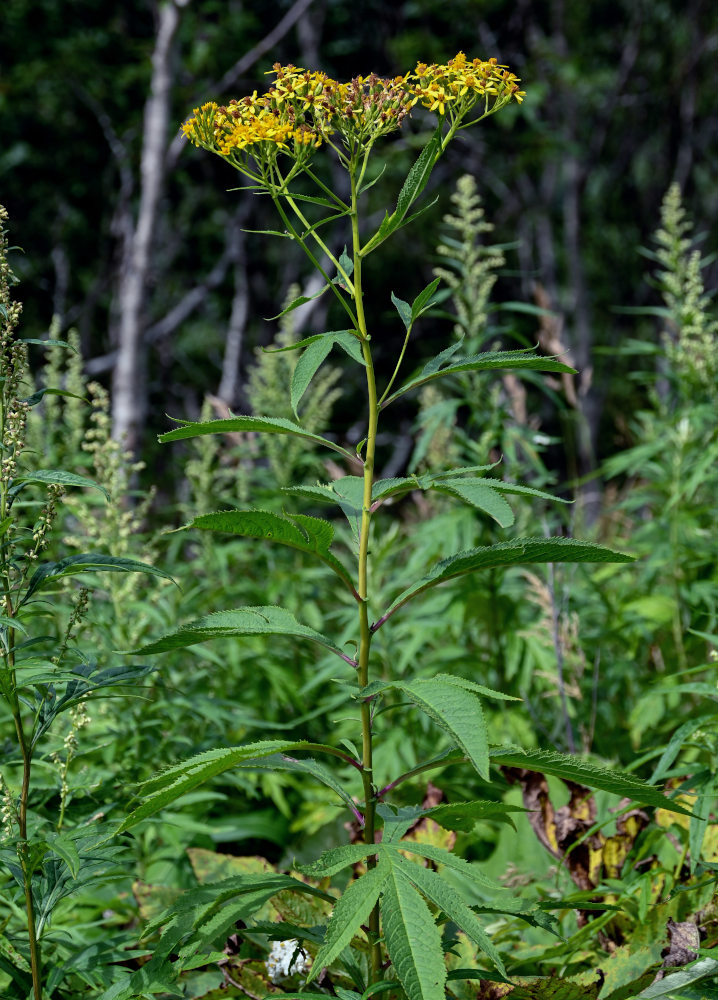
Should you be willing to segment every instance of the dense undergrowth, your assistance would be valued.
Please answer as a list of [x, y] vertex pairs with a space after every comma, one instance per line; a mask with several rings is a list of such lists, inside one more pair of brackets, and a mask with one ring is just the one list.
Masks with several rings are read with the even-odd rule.
[[[173, 509], [161, 511], [139, 483], [149, 478], [110, 436], [107, 392], [84, 378], [76, 340], [19, 343], [8, 268], [3, 273], [3, 556], [2, 817], [0, 921], [0, 997], [33, 997], [25, 886], [30, 880], [46, 978], [44, 995], [54, 1000], [104, 996], [257, 997], [300, 988], [327, 921], [327, 878], [301, 876], [319, 895], [281, 893], [205, 942], [173, 980], [149, 977], [134, 994], [120, 992], [154, 953], [166, 913], [186, 890], [231, 877], [288, 872], [337, 844], [361, 839], [326, 789], [302, 769], [235, 768], [186, 793], [127, 834], [110, 835], [134, 805], [138, 786], [164, 767], [210, 750], [267, 740], [326, 742], [348, 750], [333, 772], [340, 786], [351, 787], [356, 724], [337, 676], [336, 656], [289, 637], [220, 638], [153, 659], [124, 656], [184, 623], [223, 608], [279, 604], [350, 653], [355, 613], [353, 597], [295, 550], [222, 534], [174, 529], [200, 514], [250, 507], [281, 515], [305, 512], [303, 500], [273, 484], [336, 479], [336, 465], [304, 441], [239, 432], [188, 441], [180, 454], [187, 474]], [[670, 189], [650, 259], [657, 306], [636, 317], [636, 337], [622, 348], [632, 354], [645, 405], [621, 429], [625, 443], [600, 470], [605, 499], [600, 518], [580, 535], [636, 556], [632, 564], [495, 567], [424, 595], [418, 616], [396, 619], [390, 638], [375, 637], [376, 680], [415, 681], [446, 672], [518, 698], [484, 703], [490, 743], [535, 749], [532, 761], [494, 757], [490, 780], [452, 760], [396, 788], [398, 808], [423, 800], [424, 811], [405, 825], [404, 843], [426, 853], [449, 851], [470, 861], [477, 878], [454, 878], [506, 965], [507, 984], [452, 920], [440, 920], [449, 973], [446, 991], [457, 1000], [499, 998], [714, 998], [718, 948], [715, 647], [718, 630], [716, 323], [701, 283], [701, 263], [676, 189]], [[469, 370], [421, 393], [409, 465], [417, 486], [396, 502], [390, 527], [372, 541], [376, 607], [389, 606], [398, 578], [410, 581], [447, 553], [531, 535], [570, 535], [581, 519], [580, 502], [558, 505], [528, 498], [488, 519], [421, 485], [428, 468], [495, 464], [492, 475], [540, 490], [555, 483], [540, 418], [549, 406], [571, 407], [570, 376], [488, 377]], [[437, 255], [441, 285], [427, 322], [453, 324], [469, 356], [507, 341], [507, 314], [492, 309], [490, 292], [505, 251], [492, 245], [473, 181], [460, 181]], [[426, 715], [402, 716], [399, 693], [382, 703], [383, 733], [374, 768], [406, 773], [453, 743]], [[551, 749], [641, 777], [686, 810], [630, 801], [552, 764]], [[297, 356], [285, 351], [258, 355], [248, 386], [253, 411], [282, 415]], [[328, 369], [301, 399], [299, 418], [310, 431], [326, 430], [341, 380], [338, 369]], [[362, 974], [345, 955], [345, 966], [311, 987], [346, 1000], [361, 993]], [[296, 343], [290, 313], [283, 319], [274, 348]], [[352, 547], [351, 522], [332, 519], [338, 541]], [[344, 874], [343, 889], [365, 871], [359, 858]], [[28, 793], [23, 799], [23, 761], [34, 754]], [[455, 804], [484, 802], [472, 815]], [[360, 965], [368, 946], [355, 942]], [[36, 580], [36, 564], [53, 567]]]

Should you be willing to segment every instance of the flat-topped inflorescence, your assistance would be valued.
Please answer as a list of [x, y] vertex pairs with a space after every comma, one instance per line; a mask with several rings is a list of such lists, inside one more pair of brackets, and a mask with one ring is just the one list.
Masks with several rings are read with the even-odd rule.
[[281, 152], [296, 161], [293, 173], [305, 167], [316, 149], [324, 143], [333, 146], [340, 155], [367, 151], [379, 137], [399, 129], [417, 103], [447, 120], [454, 130], [474, 108], [483, 118], [514, 100], [520, 103], [524, 96], [517, 77], [493, 58], [468, 60], [462, 51], [444, 65], [418, 63], [414, 71], [390, 79], [372, 73], [340, 83], [324, 73], [276, 63], [272, 71], [276, 79], [263, 95], [256, 92], [222, 106], [212, 101], [195, 110], [181, 128], [188, 140], [227, 159], [232, 165], [258, 180], [267, 179]]

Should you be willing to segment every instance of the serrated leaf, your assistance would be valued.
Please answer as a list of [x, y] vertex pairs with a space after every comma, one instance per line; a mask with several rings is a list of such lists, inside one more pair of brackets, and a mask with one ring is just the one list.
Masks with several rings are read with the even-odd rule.
[[236, 766], [242, 765], [246, 766], [254, 759], [258, 760], [279, 753], [300, 749], [311, 750], [313, 745], [302, 742], [292, 741], [271, 740], [258, 742], [238, 747], [221, 748], [204, 752], [178, 764], [165, 769], [142, 784], [141, 789], [142, 803], [129, 814], [113, 832], [112, 836], [129, 829], [139, 822], [163, 809], [182, 795], [210, 779]]
[[307, 984], [317, 977], [324, 967], [331, 965], [339, 956], [366, 920], [377, 901], [387, 881], [388, 869], [380, 865], [367, 871], [348, 886], [336, 904], [329, 921], [324, 942], [317, 954], [307, 979]]
[[[441, 878], [439, 874], [423, 866], [404, 862], [401, 871], [427, 899], [442, 910], [489, 958], [502, 976], [506, 977], [507, 973], [500, 955], [473, 912], [455, 890]], [[402, 863], [402, 858], [393, 863]]]
[[319, 879], [332, 876], [345, 868], [363, 861], [368, 855], [376, 853], [376, 846], [361, 844], [347, 844], [323, 852], [320, 858], [308, 864], [297, 866], [297, 870], [309, 877]]
[[48, 837], [48, 846], [55, 854], [65, 862], [73, 878], [77, 878], [80, 866], [80, 857], [75, 843], [70, 837], [60, 834]]
[[473, 479], [447, 479], [432, 485], [434, 490], [452, 495], [483, 511], [491, 517], [502, 527], [507, 527], [513, 524], [515, 519], [513, 511], [507, 502], [489, 484], [487, 480]]
[[291, 380], [290, 399], [293, 412], [298, 417], [297, 408], [313, 377], [332, 349], [333, 342], [330, 338], [324, 337], [308, 346], [301, 355], [294, 369]]
[[233, 416], [233, 417], [207, 421], [183, 423], [180, 427], [159, 436], [158, 441], [162, 443], [188, 439], [204, 435], [218, 433], [233, 433], [247, 431], [293, 435], [322, 445], [354, 461], [352, 453], [333, 442], [309, 431], [287, 419], [281, 418], [246, 416]]
[[409, 600], [428, 589], [446, 581], [483, 569], [507, 566], [554, 562], [562, 563], [571, 562], [614, 562], [621, 563], [634, 561], [632, 557], [597, 544], [563, 537], [544, 538], [522, 538], [460, 552], [438, 563], [421, 579], [402, 592], [395, 600], [381, 619], [382, 623]]
[[577, 757], [540, 749], [526, 750], [516, 747], [491, 747], [490, 752], [491, 762], [499, 766], [508, 765], [550, 775], [627, 798], [639, 803], [691, 816], [690, 810], [668, 798], [648, 783], [628, 773], [616, 771], [588, 762]]
[[426, 810], [421, 813], [434, 819], [438, 824], [446, 829], [471, 833], [477, 821], [491, 821], [507, 823], [514, 826], [510, 813], [527, 811], [524, 807], [486, 800], [472, 801], [444, 804]]
[[413, 854], [444, 866], [456, 872], [466, 881], [474, 884], [484, 890], [489, 889], [495, 891], [503, 888], [499, 883], [485, 875], [473, 864], [441, 847], [413, 840], [402, 840], [395, 843], [378, 845], [379, 854], [384, 850], [399, 850]]
[[392, 291], [391, 296], [391, 300], [397, 311], [407, 331], [410, 329], [413, 321], [411, 306], [405, 301], [398, 298]]
[[391, 864], [385, 881], [381, 903], [382, 923], [386, 948], [397, 976], [400, 981], [409, 1000], [444, 1000], [444, 985], [447, 977], [440, 932], [425, 901], [410, 881], [396, 865]]
[[383, 402], [384, 407], [406, 393], [437, 378], [469, 371], [524, 370], [575, 374], [576, 370], [567, 365], [552, 358], [544, 357], [523, 350], [509, 351], [487, 352], [470, 356], [441, 368], [435, 368], [435, 359], [418, 374], [412, 377]]
[[100, 484], [87, 477], [59, 470], [37, 470], [31, 473], [17, 475], [13, 479], [13, 484], [10, 493], [18, 492], [14, 489], [14, 484], [20, 484], [33, 483], [72, 486], [94, 489], [104, 494], [107, 500], [111, 499], [109, 491]]
[[356, 820], [358, 814], [357, 807], [351, 795], [346, 791], [341, 783], [333, 776], [331, 772], [318, 762], [310, 758], [296, 759], [283, 755], [274, 755], [261, 762], [257, 762], [248, 767], [272, 770], [279, 770], [299, 772], [308, 774], [332, 790], [349, 809]]
[[315, 630], [298, 622], [291, 612], [278, 606], [255, 606], [215, 612], [182, 626], [177, 630], [134, 650], [124, 651], [132, 655], [152, 655], [171, 650], [184, 648], [219, 637], [262, 635], [283, 635], [310, 640], [327, 648], [343, 659], [348, 658], [332, 641]]
[[62, 578], [88, 572], [137, 572], [155, 576], [175, 582], [169, 574], [158, 568], [136, 560], [123, 557], [118, 557], [97, 553], [84, 553], [64, 558], [60, 561], [40, 564], [30, 580], [22, 604], [26, 603], [33, 594], [42, 589], [49, 583]]
[[232, 510], [201, 515], [193, 519], [190, 525], [199, 529], [230, 533], [244, 537], [264, 538], [316, 556], [337, 574], [353, 593], [354, 588], [346, 569], [330, 551], [334, 530], [330, 522], [306, 515], [284, 516], [272, 512], [257, 510]]
[[352, 530], [354, 537], [358, 537], [359, 525], [362, 515], [363, 493], [364, 486], [362, 478], [354, 476], [347, 476], [339, 479], [330, 484], [305, 485], [296, 487], [284, 487], [283, 492], [310, 500], [338, 505], [346, 517]]
[[467, 756], [482, 778], [489, 780], [488, 734], [480, 702], [474, 693], [439, 677], [409, 682], [396, 683], [393, 687], [402, 691], [426, 714], [451, 736]]

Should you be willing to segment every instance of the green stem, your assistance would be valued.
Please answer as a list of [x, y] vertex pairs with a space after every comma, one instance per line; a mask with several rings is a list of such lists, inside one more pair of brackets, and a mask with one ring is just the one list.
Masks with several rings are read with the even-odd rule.
[[379, 401], [379, 405], [380, 407], [388, 395], [395, 381], [404, 357], [410, 336], [412, 327], [408, 327], [402, 347], [397, 363], [390, 379]]
[[[354, 296], [357, 319], [366, 369], [368, 400], [368, 425], [364, 461], [362, 515], [359, 539], [358, 578], [360, 639], [358, 661], [358, 681], [361, 688], [369, 684], [369, 659], [372, 636], [368, 608], [368, 559], [372, 512], [372, 490], [374, 478], [374, 463], [379, 410], [374, 369], [364, 311], [357, 201], [356, 165], [353, 161], [351, 172], [351, 214], [354, 272]], [[376, 829], [376, 790], [373, 777], [372, 713], [370, 703], [362, 701], [361, 710], [362, 740], [362, 775], [365, 804], [364, 842], [374, 845]], [[371, 949], [371, 985], [381, 980], [381, 959], [379, 907], [377, 902], [372, 911], [369, 920], [369, 941]], [[367, 862], [369, 869], [376, 866], [376, 855], [370, 855]]]

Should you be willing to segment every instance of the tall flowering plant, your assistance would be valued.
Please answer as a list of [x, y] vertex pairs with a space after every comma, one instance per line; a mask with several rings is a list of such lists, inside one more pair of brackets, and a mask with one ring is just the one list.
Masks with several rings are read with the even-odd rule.
[[[338, 744], [268, 739], [242, 746], [217, 748], [161, 772], [144, 785], [137, 806], [118, 829], [125, 831], [208, 779], [233, 767], [299, 771], [324, 785], [349, 814], [355, 835], [292, 875], [272, 872], [239, 875], [189, 893], [150, 926], [163, 931], [152, 960], [138, 975], [136, 989], [171, 968], [198, 967], [229, 934], [265, 935], [284, 944], [272, 950], [272, 969], [303, 970], [303, 998], [330, 993], [353, 1000], [386, 990], [410, 1000], [439, 1000], [444, 996], [453, 928], [459, 928], [475, 950], [479, 976], [505, 980], [507, 965], [462, 891], [462, 882], [483, 894], [497, 888], [480, 871], [447, 848], [406, 836], [427, 815], [448, 830], [471, 829], [474, 821], [509, 810], [499, 802], [469, 801], [442, 806], [396, 805], [395, 793], [430, 771], [463, 761], [490, 782], [492, 764], [531, 768], [591, 784], [650, 804], [668, 800], [636, 779], [553, 753], [491, 746], [481, 701], [508, 697], [476, 680], [442, 673], [405, 680], [379, 670], [372, 642], [396, 614], [404, 614], [424, 592], [467, 574], [509, 565], [556, 562], [623, 562], [629, 557], [594, 544], [567, 538], [521, 538], [447, 555], [417, 579], [397, 580], [393, 600], [381, 607], [372, 584], [371, 538], [380, 515], [392, 516], [385, 504], [413, 491], [439, 491], [508, 527], [514, 518], [506, 496], [548, 497], [543, 492], [491, 476], [491, 466], [436, 469], [418, 476], [376, 478], [375, 452], [380, 421], [391, 422], [391, 404], [423, 385], [458, 373], [508, 370], [573, 371], [560, 361], [524, 349], [463, 355], [457, 342], [400, 380], [413, 329], [435, 300], [438, 277], [409, 300], [391, 296], [404, 337], [391, 376], [380, 385], [375, 374], [371, 329], [374, 300], [364, 285], [364, 261], [395, 233], [423, 212], [415, 207], [437, 162], [457, 132], [524, 98], [517, 77], [495, 60], [468, 59], [461, 53], [444, 65], [417, 65], [414, 71], [389, 80], [372, 74], [341, 83], [320, 72], [276, 64], [270, 89], [225, 104], [206, 103], [182, 127], [194, 144], [222, 157], [250, 182], [244, 189], [271, 196], [287, 235], [301, 247], [318, 271], [346, 317], [346, 329], [314, 333], [288, 348], [302, 351], [288, 388], [297, 421], [270, 415], [243, 415], [182, 425], [160, 438], [169, 443], [208, 434], [249, 431], [294, 436], [328, 450], [351, 470], [359, 459], [362, 475], [345, 475], [329, 483], [291, 485], [286, 492], [313, 505], [334, 505], [349, 518], [354, 545], [334, 548], [334, 522], [311, 515], [236, 508], [197, 516], [190, 527], [289, 546], [322, 564], [355, 609], [355, 633], [349, 645], [311, 628], [281, 606], [261, 606], [222, 610], [183, 626], [135, 653], [156, 654], [227, 636], [281, 635], [316, 644], [324, 655], [335, 655], [348, 703], [358, 710], [356, 739]], [[336, 346], [364, 373], [366, 434], [355, 453], [333, 438], [310, 432], [299, 421], [297, 406], [323, 361]], [[439, 122], [401, 186], [395, 205], [374, 232], [365, 231], [364, 208], [370, 158], [379, 155], [379, 139], [402, 127], [417, 103], [436, 113]], [[444, 737], [438, 755], [392, 773], [374, 763], [390, 705], [392, 722], [423, 711]], [[287, 920], [268, 924], [260, 912], [267, 901], [285, 889], [319, 900], [307, 927]], [[338, 196], [314, 170], [315, 159], [329, 151], [348, 173], [348, 199]], [[336, 254], [326, 233], [331, 224], [347, 218], [351, 225], [351, 249]], [[484, 906], [483, 912], [500, 912], [505, 903]], [[308, 301], [300, 296], [284, 312]]]

